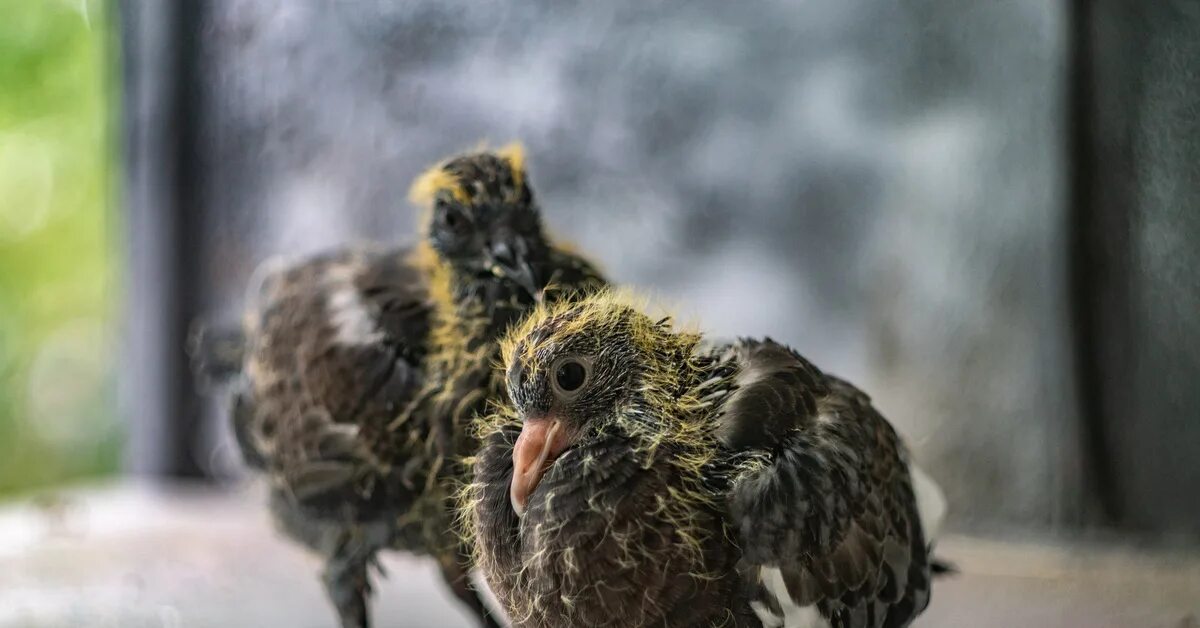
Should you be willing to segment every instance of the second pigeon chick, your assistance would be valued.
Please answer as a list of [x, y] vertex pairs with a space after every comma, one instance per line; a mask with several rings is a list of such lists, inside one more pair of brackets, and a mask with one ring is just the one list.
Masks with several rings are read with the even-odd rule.
[[498, 625], [468, 585], [464, 566], [469, 552], [452, 531], [452, 507], [447, 499], [464, 470], [457, 461], [476, 447], [465, 426], [503, 386], [490, 367], [499, 357], [497, 337], [539, 301], [555, 302], [605, 284], [589, 262], [554, 245], [544, 231], [518, 146], [499, 151], [473, 153], [452, 158], [422, 175], [413, 186], [413, 199], [427, 208], [424, 241], [413, 249], [344, 249], [274, 270], [264, 280], [242, 334], [212, 334], [198, 343], [197, 359], [212, 371], [237, 376], [232, 405], [233, 428], [247, 464], [263, 471], [271, 481], [271, 511], [286, 534], [318, 551], [327, 560], [323, 580], [344, 627], [368, 626], [369, 570], [379, 549], [395, 549], [435, 557], [454, 593], [487, 625]]

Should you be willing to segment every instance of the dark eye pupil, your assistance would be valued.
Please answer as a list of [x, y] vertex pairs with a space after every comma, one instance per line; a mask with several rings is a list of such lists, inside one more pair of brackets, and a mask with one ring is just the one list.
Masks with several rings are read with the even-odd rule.
[[457, 211], [450, 209], [443, 214], [443, 221], [449, 228], [454, 229], [458, 228], [461, 223], [461, 217]]
[[555, 375], [556, 381], [560, 389], [566, 392], [572, 392], [579, 389], [583, 385], [586, 375], [585, 368], [580, 363], [573, 361], [569, 361], [560, 365], [557, 370]]

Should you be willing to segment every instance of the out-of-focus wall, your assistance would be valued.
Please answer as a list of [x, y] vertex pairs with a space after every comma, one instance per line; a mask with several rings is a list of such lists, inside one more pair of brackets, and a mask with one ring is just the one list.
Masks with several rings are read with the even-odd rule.
[[946, 486], [958, 524], [1053, 523], [1078, 514], [1081, 500], [1077, 416], [1067, 317], [1063, 127], [1064, 3], [828, 0], [743, 4], [714, 0], [668, 4], [629, 1], [579, 4], [458, 1], [352, 2], [233, 0], [212, 5], [201, 29], [200, 125], [203, 133], [205, 282], [212, 311], [234, 316], [255, 263], [270, 255], [307, 253], [348, 239], [412, 239], [413, 212], [404, 199], [409, 180], [430, 162], [483, 141], [525, 140], [535, 184], [551, 227], [598, 257], [614, 279], [652, 289], [718, 335], [768, 335], [791, 343], [821, 366], [863, 385], [911, 442], [917, 459]]

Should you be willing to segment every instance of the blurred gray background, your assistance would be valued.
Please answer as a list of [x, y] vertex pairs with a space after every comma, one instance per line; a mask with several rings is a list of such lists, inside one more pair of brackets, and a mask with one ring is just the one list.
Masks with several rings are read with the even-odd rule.
[[131, 412], [135, 419], [130, 458], [136, 468], [182, 475], [225, 474], [236, 468], [220, 412], [199, 406], [177, 342], [192, 315], [236, 319], [254, 266], [272, 255], [297, 256], [358, 239], [412, 242], [415, 213], [405, 199], [410, 179], [439, 158], [487, 142], [524, 141], [535, 186], [551, 229], [597, 258], [613, 279], [648, 290], [717, 335], [770, 335], [863, 387], [910, 441], [916, 458], [946, 488], [959, 529], [1117, 524], [1134, 530], [1195, 531], [1200, 523], [1200, 350], [1199, 211], [1200, 12], [1193, 3], [868, 1], [504, 3], [479, 1], [359, 2], [225, 0], [202, 4], [126, 3], [125, 22], [131, 309]]

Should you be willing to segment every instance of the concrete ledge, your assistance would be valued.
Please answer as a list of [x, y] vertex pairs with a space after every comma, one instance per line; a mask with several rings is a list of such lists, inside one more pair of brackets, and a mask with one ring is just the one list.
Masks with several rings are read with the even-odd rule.
[[[113, 485], [71, 489], [14, 501], [0, 509], [0, 627], [103, 626], [124, 627], [334, 626], [334, 618], [317, 583], [318, 560], [276, 537], [261, 507], [261, 489], [253, 485], [231, 491], [125, 482]], [[940, 543], [939, 553], [955, 563], [963, 572], [938, 583], [931, 608], [917, 625], [930, 627], [1195, 628], [1200, 614], [1200, 557], [1152, 555], [1118, 547], [1078, 547], [951, 537]], [[378, 580], [375, 611], [379, 627], [471, 625], [442, 589], [434, 565], [392, 554], [383, 561], [389, 577]]]

